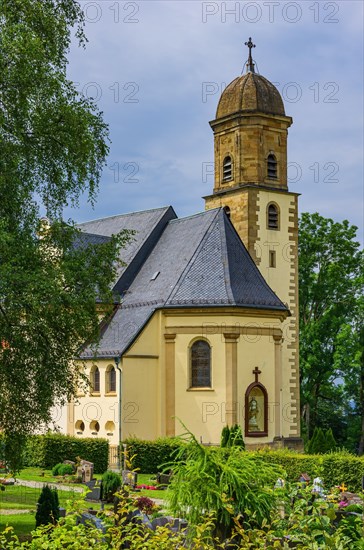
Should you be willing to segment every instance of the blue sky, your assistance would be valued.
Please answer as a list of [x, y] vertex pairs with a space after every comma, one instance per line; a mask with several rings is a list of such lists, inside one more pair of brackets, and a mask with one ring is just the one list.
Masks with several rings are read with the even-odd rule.
[[256, 46], [252, 53], [260, 73], [276, 85], [283, 97], [287, 114], [293, 117], [293, 124], [289, 131], [289, 189], [301, 193], [300, 211], [316, 212], [339, 221], [345, 218], [360, 227], [359, 238], [363, 236], [363, 1], [240, 2], [160, 1], [149, 0], [132, 2], [103, 0], [79, 2], [86, 12], [86, 33], [89, 40], [86, 50], [73, 47], [70, 56], [69, 75], [86, 94], [95, 98], [109, 125], [112, 143], [109, 158], [102, 177], [98, 199], [93, 210], [85, 199], [77, 211], [66, 209], [65, 216], [81, 221], [172, 204], [180, 217], [204, 210], [202, 197], [212, 192], [213, 180], [210, 168], [213, 161], [213, 134], [208, 122], [214, 118], [220, 93], [226, 85], [242, 72], [248, 53], [244, 43], [251, 36]]

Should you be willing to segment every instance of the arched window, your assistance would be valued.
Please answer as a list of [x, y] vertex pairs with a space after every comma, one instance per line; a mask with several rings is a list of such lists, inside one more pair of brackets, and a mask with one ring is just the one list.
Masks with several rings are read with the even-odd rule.
[[245, 436], [254, 437], [263, 437], [268, 435], [268, 398], [266, 389], [260, 382], [253, 382], [248, 388], [245, 395]]
[[269, 229], [278, 230], [279, 228], [279, 211], [278, 206], [272, 203], [270, 203], [267, 208], [267, 228]]
[[226, 215], [230, 220], [231, 216], [231, 211], [229, 206], [225, 206], [224, 209]]
[[106, 374], [106, 378], [105, 383], [106, 393], [115, 393], [116, 391], [116, 371], [114, 366], [110, 365], [107, 367]]
[[233, 179], [232, 164], [232, 160], [230, 156], [226, 156], [223, 162], [223, 182], [231, 181]]
[[277, 179], [277, 162], [276, 158], [274, 154], [269, 154], [267, 158], [267, 177], [271, 179]]
[[211, 349], [209, 343], [203, 340], [198, 340], [191, 345], [190, 356], [191, 387], [211, 387]]
[[100, 391], [100, 372], [98, 367], [94, 365], [91, 369], [90, 376], [91, 389], [92, 393], [99, 393]]

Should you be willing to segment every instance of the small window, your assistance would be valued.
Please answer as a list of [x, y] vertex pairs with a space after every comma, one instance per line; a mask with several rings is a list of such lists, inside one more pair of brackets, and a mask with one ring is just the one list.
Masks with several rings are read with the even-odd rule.
[[267, 223], [268, 229], [272, 229], [277, 230], [279, 229], [279, 214], [278, 207], [274, 204], [270, 204], [268, 205], [267, 214]]
[[230, 220], [231, 216], [231, 211], [229, 207], [227, 206], [225, 206], [224, 209], [226, 215]]
[[270, 250], [269, 253], [269, 267], [271, 268], [275, 268], [276, 266], [276, 251], [272, 250]]
[[82, 435], [85, 429], [85, 425], [83, 421], [79, 420], [77, 420], [75, 424], [76, 434], [78, 435]]
[[267, 160], [267, 175], [269, 179], [277, 179], [277, 161], [275, 155], [271, 154], [269, 154]]
[[91, 389], [92, 393], [99, 393], [100, 391], [100, 372], [98, 367], [94, 366], [93, 366], [91, 370], [90, 377]]
[[116, 371], [114, 367], [109, 365], [106, 371], [106, 381], [105, 379], [106, 384], [105, 385], [106, 389], [106, 393], [115, 393], [116, 391]]
[[99, 433], [100, 427], [99, 422], [95, 420], [93, 420], [90, 424], [90, 430], [92, 434], [93, 435], [97, 435], [98, 431]]
[[223, 182], [231, 181], [233, 179], [232, 176], [232, 160], [230, 156], [226, 156], [223, 162]]
[[211, 349], [209, 343], [203, 340], [198, 340], [192, 345], [190, 358], [191, 366], [191, 387], [211, 387]]
[[115, 430], [115, 423], [112, 421], [107, 421], [105, 425], [105, 431], [106, 431], [108, 436], [112, 436]]

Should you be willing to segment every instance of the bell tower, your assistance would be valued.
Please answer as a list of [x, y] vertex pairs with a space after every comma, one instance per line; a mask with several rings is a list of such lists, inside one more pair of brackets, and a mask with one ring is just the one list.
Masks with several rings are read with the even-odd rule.
[[282, 402], [285, 409], [282, 413], [283, 421], [282, 436], [287, 437], [300, 437], [298, 342], [298, 211], [297, 204], [298, 194], [288, 191], [287, 172], [287, 143], [288, 129], [292, 123], [292, 118], [286, 115], [282, 99], [276, 87], [264, 77], [257, 73], [251, 52], [255, 46], [250, 39], [244, 44], [250, 49], [245, 74], [234, 79], [224, 90], [219, 101], [215, 119], [209, 122], [214, 134], [214, 156], [215, 164], [213, 194], [204, 197], [206, 209], [223, 207], [264, 278], [282, 301], [288, 305], [291, 315], [283, 324], [284, 341], [282, 345]]

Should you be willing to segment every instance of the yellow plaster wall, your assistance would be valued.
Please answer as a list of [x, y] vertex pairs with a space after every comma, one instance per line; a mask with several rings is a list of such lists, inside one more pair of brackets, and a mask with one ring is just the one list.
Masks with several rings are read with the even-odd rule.
[[[278, 411], [275, 401], [275, 347], [273, 333], [280, 333], [281, 320], [278, 316], [250, 315], [237, 309], [233, 313], [222, 309], [213, 313], [206, 310], [197, 310], [193, 313], [166, 313], [165, 326], [166, 332], [175, 333], [176, 377], [175, 406], [175, 414], [199, 440], [204, 442], [219, 443], [222, 427], [227, 424], [227, 415], [226, 362], [226, 343], [224, 333], [237, 334], [237, 385], [235, 389], [237, 419], [244, 433], [244, 406], [246, 389], [255, 379], [252, 371], [256, 365], [262, 372], [260, 380], [266, 388], [270, 402], [269, 409], [270, 413], [268, 438], [245, 438], [247, 442], [263, 444], [274, 439], [275, 434], [274, 427], [275, 415]], [[206, 339], [210, 343], [212, 350], [212, 390], [189, 390], [189, 357], [188, 350], [193, 341], [200, 338]], [[184, 432], [183, 427], [176, 421], [176, 434]]]
[[[117, 393], [106, 393], [105, 375], [108, 365], [115, 366], [114, 359], [110, 357], [110, 360], [87, 361], [85, 372], [89, 378], [92, 365], [98, 366], [100, 373], [100, 393], [89, 393], [91, 392], [80, 393], [74, 403], [68, 405], [69, 410], [69, 415], [67, 433], [73, 435], [80, 437], [107, 438], [111, 444], [117, 444], [118, 440], [118, 402]], [[99, 421], [100, 429], [97, 435], [92, 435], [92, 430], [89, 424], [93, 421]], [[77, 433], [76, 424], [78, 420], [83, 421], [85, 425], [85, 429], [82, 435]], [[113, 431], [109, 433], [106, 427], [106, 423], [110, 421], [114, 423], [115, 427]], [[118, 380], [119, 374], [117, 371], [116, 378], [116, 386], [118, 389]], [[108, 437], [107, 433], [114, 434]]]

